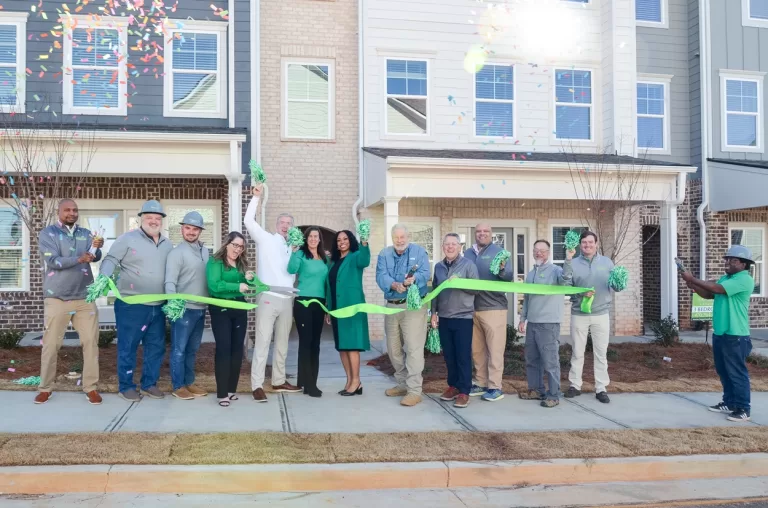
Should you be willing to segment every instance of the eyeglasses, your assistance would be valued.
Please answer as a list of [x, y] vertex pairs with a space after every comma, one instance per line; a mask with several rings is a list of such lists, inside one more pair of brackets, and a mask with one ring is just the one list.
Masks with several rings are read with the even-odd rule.
[[227, 245], [233, 247], [236, 251], [240, 251], [244, 250], [245, 246], [240, 244], [231, 243]]
[[535, 249], [533, 250], [534, 254], [540, 253], [544, 253], [549, 252], [549, 249]]

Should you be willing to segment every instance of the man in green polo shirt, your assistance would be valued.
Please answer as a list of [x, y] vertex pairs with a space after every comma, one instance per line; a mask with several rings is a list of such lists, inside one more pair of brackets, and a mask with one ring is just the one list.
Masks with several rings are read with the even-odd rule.
[[754, 289], [754, 280], [749, 271], [750, 265], [754, 263], [751, 252], [745, 246], [733, 245], [725, 255], [725, 274], [716, 282], [696, 279], [679, 264], [681, 275], [691, 289], [704, 299], [714, 299], [713, 316], [713, 353], [716, 370], [720, 378], [724, 393], [722, 402], [708, 409], [713, 412], [728, 413], [727, 420], [741, 422], [750, 421], [750, 382], [746, 359], [752, 349], [750, 335], [748, 311], [751, 297]]

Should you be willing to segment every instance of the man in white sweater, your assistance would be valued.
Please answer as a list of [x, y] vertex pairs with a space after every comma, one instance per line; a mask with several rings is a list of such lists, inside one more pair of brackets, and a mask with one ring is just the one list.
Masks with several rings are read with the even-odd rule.
[[[251, 368], [252, 397], [258, 402], [267, 402], [267, 397], [263, 389], [266, 364], [271, 340], [274, 332], [274, 348], [272, 366], [272, 390], [276, 392], [300, 392], [301, 388], [288, 383], [286, 379], [285, 364], [292, 321], [293, 296], [269, 291], [258, 295], [256, 315], [256, 335]], [[262, 184], [252, 187], [253, 197], [245, 213], [244, 224], [249, 236], [256, 242], [258, 249], [258, 277], [265, 284], [271, 286], [290, 287], [294, 286], [294, 276], [286, 272], [291, 252], [286, 241], [288, 231], [293, 225], [293, 217], [288, 214], [279, 214], [276, 224], [276, 234], [268, 233], [256, 220], [256, 215], [262, 190]]]

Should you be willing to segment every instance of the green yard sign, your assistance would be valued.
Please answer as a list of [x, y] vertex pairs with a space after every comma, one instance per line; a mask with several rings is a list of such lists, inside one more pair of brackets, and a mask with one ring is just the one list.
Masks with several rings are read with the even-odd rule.
[[694, 292], [692, 303], [692, 310], [691, 319], [698, 321], [711, 321], [713, 316], [713, 300], [705, 299]]

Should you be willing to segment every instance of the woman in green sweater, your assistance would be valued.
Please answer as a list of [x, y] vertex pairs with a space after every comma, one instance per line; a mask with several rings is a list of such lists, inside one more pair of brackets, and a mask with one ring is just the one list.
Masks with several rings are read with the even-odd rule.
[[[326, 300], [330, 311], [365, 302], [362, 278], [364, 269], [370, 265], [371, 257], [367, 241], [359, 244], [351, 231], [344, 230], [336, 233], [336, 240], [332, 246], [331, 265], [326, 286]], [[347, 376], [347, 385], [338, 393], [343, 396], [362, 395], [363, 391], [360, 379], [360, 351], [368, 351], [370, 347], [367, 313], [359, 313], [351, 317], [340, 319], [326, 317], [326, 321], [332, 324], [336, 349], [340, 352], [341, 360]]]
[[297, 385], [303, 388], [303, 393], [312, 397], [322, 397], [322, 392], [317, 386], [319, 367], [320, 342], [322, 333], [324, 310], [315, 302], [308, 306], [302, 305], [301, 301], [316, 299], [325, 304], [325, 289], [328, 272], [328, 260], [324, 249], [320, 230], [316, 227], [311, 227], [305, 231], [303, 247], [294, 247], [287, 268], [288, 274], [298, 274], [298, 295], [294, 302], [293, 313], [299, 337]]
[[[212, 330], [216, 344], [215, 355], [215, 375], [219, 405], [227, 408], [233, 400], [238, 400], [236, 391], [242, 365], [244, 341], [247, 328], [247, 311], [242, 309], [229, 309], [209, 304]], [[250, 290], [247, 281], [253, 280], [255, 275], [252, 271], [248, 271], [245, 238], [241, 233], [233, 231], [229, 233], [223, 246], [209, 259], [206, 269], [207, 282], [210, 295], [215, 298], [245, 302], [244, 294]]]

